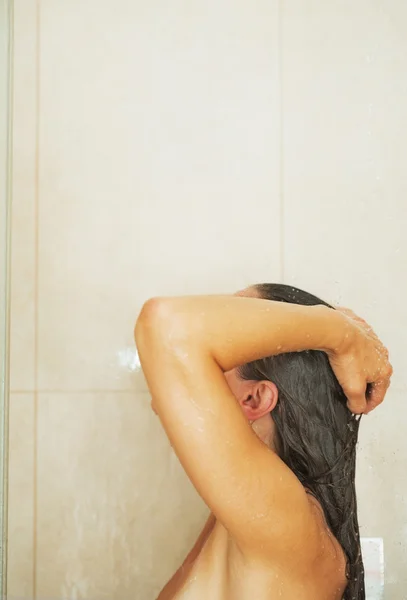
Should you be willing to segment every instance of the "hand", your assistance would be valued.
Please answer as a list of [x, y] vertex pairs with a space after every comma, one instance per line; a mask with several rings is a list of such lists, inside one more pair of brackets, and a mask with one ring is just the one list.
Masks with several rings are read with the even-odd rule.
[[[331, 366], [348, 400], [348, 407], [352, 412], [357, 414], [370, 412], [382, 402], [389, 386], [393, 369], [389, 361], [389, 354], [387, 349], [381, 342], [370, 326], [362, 319], [348, 309], [338, 308], [337, 310], [342, 313], [345, 319], [345, 333], [343, 342], [337, 350], [328, 354]], [[367, 393], [367, 384], [370, 388]]]

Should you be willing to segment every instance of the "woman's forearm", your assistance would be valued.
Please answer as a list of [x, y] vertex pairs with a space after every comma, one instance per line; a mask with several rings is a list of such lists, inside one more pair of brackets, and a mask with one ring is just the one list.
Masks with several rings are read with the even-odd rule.
[[179, 357], [187, 357], [189, 351], [195, 348], [211, 354], [224, 372], [240, 365], [270, 355], [313, 349], [332, 353], [338, 349], [349, 332], [349, 323], [341, 313], [323, 306], [303, 306], [248, 297], [224, 296], [188, 296], [175, 298], [158, 298], [148, 301], [144, 306], [137, 324], [144, 323], [143, 332], [159, 335], [162, 343], [179, 350]]

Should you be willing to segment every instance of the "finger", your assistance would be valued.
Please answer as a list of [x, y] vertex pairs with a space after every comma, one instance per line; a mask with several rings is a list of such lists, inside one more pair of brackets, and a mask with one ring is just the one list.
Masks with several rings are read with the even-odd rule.
[[366, 412], [369, 413], [375, 408], [383, 402], [385, 395], [390, 384], [390, 379], [383, 379], [372, 383], [370, 391], [368, 397], [367, 408]]
[[345, 392], [348, 400], [347, 405], [350, 411], [355, 414], [361, 414], [367, 411], [367, 407], [366, 394], [366, 390], [359, 387], [355, 388], [348, 388]]
[[367, 412], [369, 412], [367, 408], [367, 404], [366, 400], [362, 397], [357, 399], [348, 400], [347, 405], [349, 410], [354, 414], [367, 414]]

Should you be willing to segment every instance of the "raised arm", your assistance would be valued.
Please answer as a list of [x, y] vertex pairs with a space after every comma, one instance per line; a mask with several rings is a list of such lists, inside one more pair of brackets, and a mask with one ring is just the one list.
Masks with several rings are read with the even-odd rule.
[[[157, 333], [164, 336], [161, 340], [164, 344], [182, 346], [186, 340], [210, 355], [224, 371], [262, 357], [295, 351], [318, 350], [326, 352], [337, 377], [349, 400], [349, 407], [355, 414], [371, 410], [381, 402], [389, 385], [393, 370], [389, 362], [389, 354], [370, 326], [362, 319], [347, 309], [334, 310], [323, 305], [307, 306], [272, 301], [250, 297], [214, 296], [192, 296], [169, 298], [154, 298], [145, 303], [137, 324], [145, 323], [150, 334]], [[371, 397], [366, 398], [367, 383], [373, 384]]]
[[[307, 307], [252, 298], [224, 296], [189, 297], [152, 299], [145, 304], [136, 325], [135, 336], [141, 362], [153, 400], [154, 407], [181, 462], [194, 485], [208, 506], [229, 531], [245, 553], [252, 553], [262, 546], [278, 557], [288, 557], [306, 539], [308, 550], [320, 543], [305, 490], [290, 469], [254, 433], [227, 384], [223, 372], [242, 364], [268, 355], [310, 349], [324, 350], [335, 359], [337, 372], [345, 371], [342, 357], [356, 357], [359, 390], [371, 367], [364, 360], [362, 334], [352, 320], [342, 313], [320, 306]], [[368, 367], [364, 374], [361, 363]]]

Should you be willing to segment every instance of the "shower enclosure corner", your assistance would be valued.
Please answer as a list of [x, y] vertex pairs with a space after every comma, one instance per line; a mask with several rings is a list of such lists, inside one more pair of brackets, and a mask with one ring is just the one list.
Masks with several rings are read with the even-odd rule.
[[7, 550], [7, 485], [8, 447], [8, 412], [9, 390], [9, 334], [10, 312], [10, 228], [11, 206], [11, 124], [12, 62], [12, 27], [13, 5], [12, 0], [0, 0], [0, 590], [1, 598], [6, 598]]

